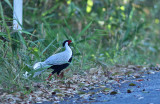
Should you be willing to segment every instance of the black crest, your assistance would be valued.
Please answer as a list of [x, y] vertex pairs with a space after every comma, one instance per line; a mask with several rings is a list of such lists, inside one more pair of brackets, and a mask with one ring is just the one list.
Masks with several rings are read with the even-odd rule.
[[65, 40], [63, 43], [63, 47], [64, 47], [66, 42], [68, 42], [69, 45], [71, 42], [71, 40]]

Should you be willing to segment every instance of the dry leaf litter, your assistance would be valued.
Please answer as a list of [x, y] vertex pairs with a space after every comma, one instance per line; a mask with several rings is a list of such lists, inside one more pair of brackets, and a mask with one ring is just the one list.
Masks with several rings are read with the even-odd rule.
[[[21, 92], [18, 92], [10, 94], [5, 92], [4, 93], [0, 93], [0, 103], [6, 104], [11, 103], [9, 104], [22, 103], [26, 104], [33, 103], [39, 103], [45, 101], [53, 101], [54, 103], [58, 103], [59, 101], [64, 100], [64, 97], [72, 97], [76, 94], [79, 94], [79, 96], [85, 99], [86, 99], [93, 94], [98, 93], [102, 93], [109, 94], [113, 93], [112, 89], [108, 88], [106, 88], [105, 84], [110, 84], [108, 83], [115, 84], [120, 84], [119, 81], [119, 80], [123, 79], [123, 77], [127, 76], [131, 76], [137, 78], [142, 77], [142, 75], [146, 72], [150, 74], [152, 74], [155, 72], [152, 70], [148, 70], [148, 68], [147, 67], [131, 65], [126, 66], [120, 65], [116, 65], [116, 66], [109, 68], [107, 68], [105, 69], [100, 66], [96, 68], [92, 68], [88, 71], [84, 72], [84, 74], [83, 75], [75, 74], [71, 77], [66, 79], [66, 80], [61, 79], [57, 79], [53, 78], [53, 79], [47, 82], [47, 86], [42, 83], [33, 83], [33, 87], [37, 90], [32, 91], [31, 90], [29, 94], [25, 94]], [[84, 91], [96, 89], [97, 88], [102, 88], [103, 90], [96, 92], [89, 92], [87, 93]], [[158, 69], [160, 69], [159, 65], [157, 65], [158, 67]], [[126, 81], [124, 80], [123, 80], [122, 83]], [[90, 98], [93, 99], [95, 98]]]

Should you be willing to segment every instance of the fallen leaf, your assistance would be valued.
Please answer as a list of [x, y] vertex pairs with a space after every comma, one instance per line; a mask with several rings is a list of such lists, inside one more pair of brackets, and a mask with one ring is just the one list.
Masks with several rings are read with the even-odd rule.
[[107, 88], [106, 88], [102, 91], [108, 92], [112, 90], [113, 89]]
[[136, 84], [132, 83], [130, 83], [129, 86], [136, 86]]
[[66, 95], [62, 94], [58, 93], [60, 94], [56, 94], [56, 96], [62, 97]]
[[139, 81], [144, 81], [144, 79], [139, 79], [135, 81], [141, 82]]
[[81, 94], [79, 95], [84, 94], [86, 93], [82, 91], [79, 91], [78, 94]]
[[61, 92], [61, 90], [59, 89], [55, 89], [52, 91], [57, 92]]
[[144, 97], [140, 97], [138, 98], [139, 100], [144, 99]]
[[52, 95], [55, 95], [56, 93], [57, 92], [52, 92]]
[[132, 91], [131, 90], [127, 90], [127, 93], [131, 93]]
[[89, 100], [95, 100], [97, 98], [91, 97], [90, 96]]
[[117, 91], [113, 91], [109, 94], [112, 95], [118, 94], [117, 93]]

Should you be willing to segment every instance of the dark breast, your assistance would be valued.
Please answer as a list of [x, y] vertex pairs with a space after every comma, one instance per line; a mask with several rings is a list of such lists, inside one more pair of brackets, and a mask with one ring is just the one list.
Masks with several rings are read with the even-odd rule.
[[71, 57], [68, 62], [71, 62], [72, 61], [72, 57]]
[[68, 63], [67, 63], [59, 65], [52, 65], [50, 68], [55, 70], [53, 71], [52, 74], [57, 73], [59, 75], [60, 72], [64, 69], [69, 66], [69, 65], [72, 60], [72, 57], [71, 57], [68, 62], [70, 62]]

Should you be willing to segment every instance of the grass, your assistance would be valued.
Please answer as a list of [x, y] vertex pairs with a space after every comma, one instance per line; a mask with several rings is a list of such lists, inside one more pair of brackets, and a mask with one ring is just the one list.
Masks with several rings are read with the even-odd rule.
[[[73, 57], [73, 61], [70, 67], [72, 71], [68, 72], [66, 77], [72, 76], [74, 72], [75, 73], [83, 74], [83, 72], [93, 67], [100, 66], [104, 67], [113, 66], [118, 64], [127, 65], [131, 64], [138, 65], [142, 65], [155, 64], [159, 62], [160, 55], [158, 54], [160, 50], [159, 45], [159, 19], [155, 17], [158, 11], [152, 6], [157, 6], [158, 10], [159, 9], [158, 5], [160, 2], [153, 2], [153, 5], [149, 6], [148, 7], [140, 4], [139, 5], [135, 3], [136, 1], [124, 3], [125, 2], [107, 0], [99, 2], [99, 5], [96, 1], [92, 7], [92, 11], [88, 13], [86, 12], [85, 7], [87, 2], [81, 2], [79, 1], [71, 2], [71, 4], [65, 4], [64, 2], [56, 1], [24, 1], [24, 23], [23, 27], [22, 34], [15, 32], [11, 29], [12, 17], [6, 14], [12, 14], [11, 1], [6, 0], [0, 3], [0, 25], [1, 29], [0, 36], [0, 69], [1, 67], [0, 74], [1, 74], [0, 79], [1, 86], [5, 91], [14, 92], [20, 90], [25, 92], [25, 86], [29, 86], [32, 87], [32, 82], [36, 81], [41, 82], [45, 84], [44, 80], [47, 76], [50, 71], [44, 73], [38, 77], [34, 78], [30, 77], [26, 79], [23, 74], [27, 71], [27, 72], [31, 72], [33, 70], [32, 67], [35, 63], [39, 61], [44, 61], [48, 57], [53, 54], [59, 52], [63, 50], [62, 46], [62, 42], [66, 39], [71, 39], [73, 42], [72, 49], [74, 54]], [[151, 1], [143, 1], [144, 5]], [[5, 11], [10, 10], [7, 12]]]

